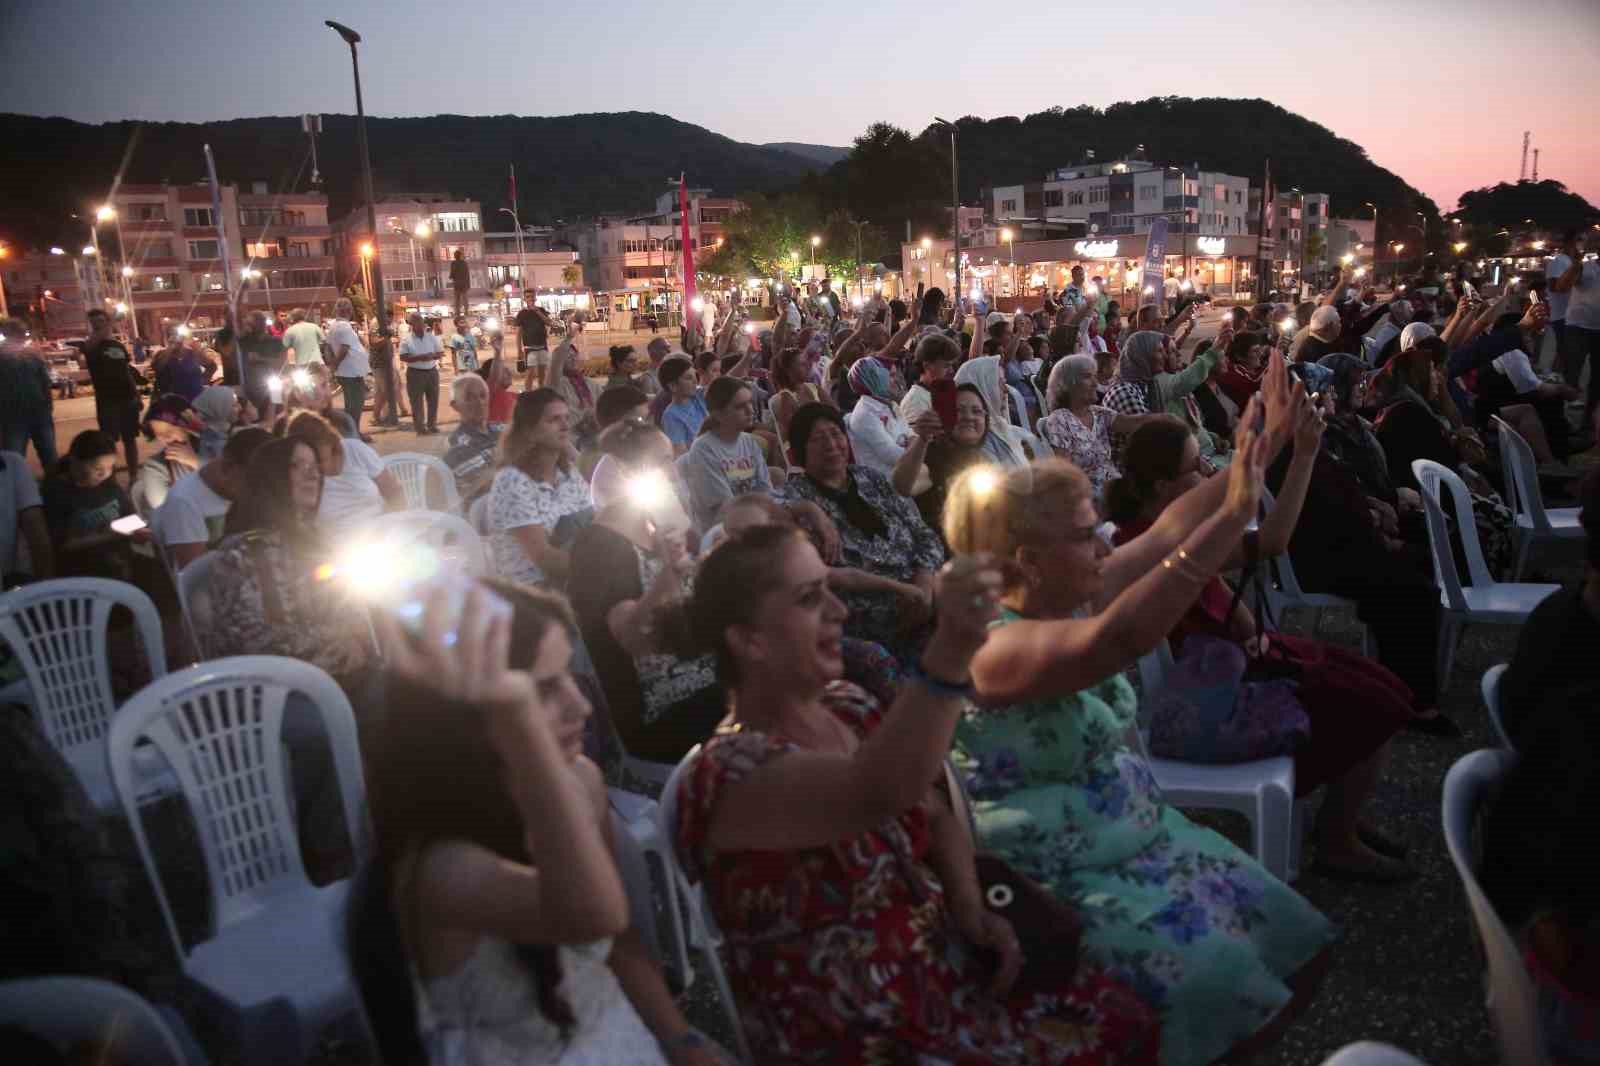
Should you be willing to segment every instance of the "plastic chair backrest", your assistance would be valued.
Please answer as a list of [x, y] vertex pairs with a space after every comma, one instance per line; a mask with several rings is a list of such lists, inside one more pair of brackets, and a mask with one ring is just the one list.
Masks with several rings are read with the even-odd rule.
[[[1281, 595], [1286, 599], [1294, 601], [1304, 600], [1305, 594], [1298, 581], [1289, 552], [1285, 552], [1266, 560], [1275, 578]], [[1263, 519], [1270, 514], [1275, 505], [1275, 498], [1271, 491], [1263, 487], [1261, 494], [1260, 513]]]
[[1497, 414], [1491, 418], [1497, 429], [1502, 466], [1505, 472], [1506, 502], [1514, 514], [1527, 513], [1535, 530], [1549, 533], [1551, 526], [1543, 501], [1538, 478], [1536, 457], [1527, 441]]
[[618, 867], [628, 896], [632, 926], [644, 941], [658, 966], [666, 961], [667, 951], [663, 949], [663, 938], [658, 928], [648, 861], [644, 852], [634, 838], [621, 814], [612, 809], [608, 812], [612, 822], [612, 838]]
[[438, 476], [443, 485], [442, 490], [447, 510], [454, 512], [460, 510], [460, 499], [453, 474], [447, 464], [437, 456], [416, 452], [401, 452], [388, 455], [382, 460], [383, 469], [394, 474], [405, 493], [408, 508], [414, 510], [428, 510], [428, 485], [430, 472]]
[[1412, 469], [1421, 489], [1436, 580], [1444, 591], [1449, 608], [1459, 611], [1466, 609], [1463, 585], [1456, 563], [1445, 515], [1441, 485], [1448, 489], [1468, 569], [1468, 586], [1481, 587], [1493, 584], [1479, 544], [1469, 491], [1459, 476], [1439, 463], [1423, 458], [1412, 462]]
[[1488, 966], [1489, 1010], [1496, 1029], [1502, 1062], [1519, 1066], [1537, 1066], [1546, 1062], [1539, 1027], [1537, 998], [1517, 944], [1478, 885], [1475, 874], [1476, 860], [1472, 843], [1473, 824], [1490, 791], [1514, 765], [1515, 753], [1496, 750], [1482, 750], [1463, 756], [1448, 770], [1443, 789], [1442, 817], [1445, 842], [1462, 884], [1485, 950]]
[[682, 778], [689, 773], [701, 750], [701, 745], [697, 744], [680, 761], [669, 776], [658, 799], [664, 847], [671, 855], [675, 869], [680, 872], [685, 881], [692, 884], [688, 871], [681, 861], [677, 846], [676, 832], [677, 822], [676, 802], [678, 797], [677, 792]]
[[204, 641], [205, 635], [211, 631], [213, 615], [212, 596], [209, 581], [216, 557], [214, 553], [207, 552], [192, 561], [177, 574], [176, 582], [181, 604], [186, 614], [197, 645], [196, 651], [202, 659], [206, 656]]
[[1389, 1044], [1370, 1041], [1362, 1041], [1345, 1046], [1324, 1061], [1321, 1066], [1428, 1066], [1423, 1061], [1408, 1053]]
[[468, 521], [450, 513], [426, 510], [408, 510], [383, 514], [363, 525], [363, 532], [391, 545], [421, 543], [433, 548], [442, 558], [459, 563], [466, 572], [481, 577], [489, 570], [483, 539]]
[[159, 613], [150, 599], [132, 584], [97, 578], [65, 578], [18, 587], [0, 596], [0, 637], [11, 647], [28, 681], [40, 727], [50, 742], [65, 756], [95, 754], [86, 750], [103, 745], [116, 705], [111, 683], [107, 633], [111, 611], [120, 605], [131, 611], [153, 678], [161, 678], [167, 671], [163, 633]]
[[1491, 725], [1502, 747], [1515, 752], [1515, 747], [1504, 727], [1501, 715], [1502, 711], [1499, 691], [1501, 680], [1509, 665], [1502, 663], [1490, 667], [1483, 677], [1481, 683], [1481, 693], [1490, 719]]
[[121, 985], [95, 978], [72, 976], [46, 976], [0, 981], [0, 1028], [14, 1027], [55, 1045], [64, 1055], [81, 1044], [95, 1050], [95, 1060], [135, 1066], [186, 1066], [180, 1043], [165, 1019], [145, 999]]
[[1148, 728], [1150, 715], [1153, 711], [1153, 705], [1149, 697], [1161, 688], [1167, 671], [1173, 667], [1174, 663], [1169, 643], [1163, 639], [1154, 650], [1138, 658], [1137, 666], [1141, 689], [1137, 710], [1140, 730]]
[[291, 692], [305, 697], [318, 711], [332, 751], [349, 839], [354, 842], [358, 864], [364, 853], [364, 783], [354, 715], [342, 690], [325, 672], [303, 661], [275, 656], [235, 656], [198, 664], [156, 681], [130, 699], [112, 722], [110, 760], [113, 782], [180, 958], [186, 955], [137, 805], [132, 757], [135, 744], [148, 738], [171, 766], [197, 825], [209, 883], [213, 934], [253, 914], [270, 896], [308, 887], [289, 799], [290, 784], [280, 744], [284, 706]]
[[487, 537], [491, 531], [488, 526], [488, 507], [489, 495], [485, 493], [476, 498], [469, 508], [467, 518], [469, 525], [482, 537]]

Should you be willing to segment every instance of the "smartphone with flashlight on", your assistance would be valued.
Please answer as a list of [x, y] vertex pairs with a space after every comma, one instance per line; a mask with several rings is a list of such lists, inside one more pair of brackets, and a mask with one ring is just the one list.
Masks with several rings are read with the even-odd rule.
[[388, 610], [407, 633], [420, 638], [429, 604], [438, 596], [445, 599], [445, 644], [453, 646], [458, 640], [467, 598], [474, 588], [481, 588], [483, 609], [496, 617], [510, 618], [513, 612], [510, 603], [463, 571], [451, 570], [410, 587]]
[[109, 523], [112, 531], [125, 536], [134, 534], [148, 527], [146, 521], [138, 515], [134, 514], [119, 518]]

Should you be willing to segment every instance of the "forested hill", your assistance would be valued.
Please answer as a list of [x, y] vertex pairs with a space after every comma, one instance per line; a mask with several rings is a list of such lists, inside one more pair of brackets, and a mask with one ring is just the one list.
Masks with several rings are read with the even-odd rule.
[[[645, 211], [676, 174], [729, 195], [798, 189], [824, 208], [898, 231], [908, 217], [920, 225], [948, 226], [948, 134], [934, 126], [913, 135], [883, 124], [869, 126], [846, 158], [828, 167], [830, 148], [792, 143], [746, 144], [664, 115], [629, 112], [550, 117], [456, 116], [368, 120], [378, 192], [446, 191], [482, 202], [487, 227], [508, 229], [507, 167], [515, 162], [523, 222], [546, 223], [607, 211]], [[981, 186], [1040, 180], [1048, 170], [1082, 160], [1090, 149], [1102, 160], [1117, 158], [1142, 144], [1149, 159], [1229, 172], [1259, 182], [1269, 153], [1277, 186], [1330, 193], [1336, 216], [1361, 214], [1367, 200], [1380, 205], [1386, 226], [1420, 209], [1435, 219], [1438, 208], [1400, 178], [1372, 162], [1360, 146], [1265, 100], [1154, 98], [1105, 108], [1052, 108], [1023, 118], [963, 119], [958, 122], [962, 200], [975, 203]], [[205, 177], [202, 144], [211, 144], [224, 182], [268, 181], [270, 189], [306, 188], [310, 175], [308, 144], [297, 117], [241, 119], [203, 124], [118, 122], [100, 125], [12, 114], [0, 116], [7, 151], [0, 165], [0, 235], [25, 245], [76, 244], [84, 239], [83, 225], [70, 217], [104, 198], [127, 152], [124, 181], [193, 182]], [[336, 218], [356, 204], [359, 178], [353, 116], [326, 115], [318, 146], [320, 170]]]
[[[508, 167], [515, 162], [522, 221], [542, 223], [605, 211], [646, 212], [671, 178], [685, 171], [690, 183], [726, 193], [780, 190], [825, 163], [777, 148], [746, 144], [660, 114], [626, 112], [545, 117], [439, 115], [425, 118], [368, 119], [377, 191], [445, 191], [481, 201], [488, 227], [510, 229], [510, 220], [497, 211], [508, 204]], [[139, 133], [123, 179], [130, 182], [191, 182], [205, 179], [202, 145], [211, 144], [222, 182], [267, 181], [272, 190], [309, 187], [308, 141], [298, 117], [262, 117], [210, 123], [118, 122], [92, 126], [65, 119], [0, 114], [0, 128], [8, 148], [0, 167], [0, 234], [26, 244], [81, 243], [66, 225], [72, 214], [104, 199], [137, 127]], [[354, 116], [323, 115], [323, 133], [318, 139], [318, 163], [336, 217], [359, 200]]]
[[[1330, 193], [1335, 217], [1371, 217], [1368, 200], [1381, 206], [1384, 228], [1420, 209], [1429, 215], [1432, 234], [1439, 207], [1400, 177], [1370, 161], [1362, 147], [1321, 125], [1264, 100], [1165, 97], [1115, 104], [1103, 110], [1091, 107], [1053, 108], [1024, 117], [964, 118], [957, 122], [962, 201], [976, 204], [981, 187], [1041, 180], [1048, 171], [1084, 160], [1090, 150], [1101, 162], [1122, 158], [1143, 144], [1147, 159], [1246, 176], [1259, 186], [1269, 154], [1276, 188]], [[875, 126], [855, 141], [853, 155], [805, 185], [831, 209], [847, 206], [858, 216], [884, 222], [909, 214], [917, 224], [930, 223], [949, 201], [949, 132], [941, 126], [912, 132], [911, 138], [889, 126]]]

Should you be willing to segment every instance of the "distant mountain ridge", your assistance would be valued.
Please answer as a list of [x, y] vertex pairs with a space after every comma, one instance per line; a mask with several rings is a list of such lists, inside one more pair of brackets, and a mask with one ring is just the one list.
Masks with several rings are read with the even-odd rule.
[[[524, 223], [546, 223], [605, 212], [644, 212], [677, 174], [724, 194], [782, 189], [830, 164], [816, 153], [847, 151], [804, 145], [753, 146], [658, 113], [622, 112], [545, 117], [440, 115], [422, 118], [368, 118], [368, 130], [377, 192], [443, 191], [482, 202], [485, 228], [510, 229], [510, 220], [498, 210], [509, 205], [508, 172], [515, 162], [520, 216]], [[309, 187], [309, 146], [298, 117], [259, 117], [207, 123], [119, 122], [91, 125], [62, 118], [0, 114], [0, 127], [12, 148], [0, 163], [0, 233], [25, 244], [80, 243], [85, 233], [68, 225], [72, 215], [105, 198], [136, 127], [140, 133], [123, 180], [134, 183], [193, 182], [205, 178], [202, 145], [211, 144], [223, 182], [266, 181], [272, 190]], [[318, 165], [335, 219], [356, 205], [360, 176], [353, 115], [326, 114], [318, 144]]]
[[842, 160], [850, 154], [851, 148], [793, 142], [772, 142], [761, 145], [760, 147], [786, 152], [825, 166], [829, 166]]

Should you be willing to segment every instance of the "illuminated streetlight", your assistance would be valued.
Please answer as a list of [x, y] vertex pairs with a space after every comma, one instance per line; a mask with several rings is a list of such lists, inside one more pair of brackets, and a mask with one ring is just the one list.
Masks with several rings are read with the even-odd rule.
[[1453, 250], [1458, 254], [1464, 251], [1467, 247], [1467, 242], [1463, 241], [1457, 241], [1452, 246]]
[[134, 272], [132, 266], [124, 265], [121, 269], [121, 273], [124, 278], [131, 278]]
[[64, 249], [58, 246], [52, 246], [49, 250], [50, 254], [59, 256], [66, 254]]
[[107, 222], [115, 219], [117, 212], [110, 204], [105, 204], [98, 208], [96, 215], [97, 222]]
[[82, 249], [81, 254], [87, 256], [93, 256], [97, 254], [97, 250], [91, 245], [85, 245]]
[[119, 316], [127, 314], [127, 305], [120, 301], [114, 304], [114, 309]]
[[930, 249], [932, 242], [930, 237], [924, 237], [921, 241], [921, 247], [925, 250]]
[[374, 254], [374, 250], [373, 246], [369, 241], [361, 245], [359, 250], [360, 254], [363, 258], [370, 258]]
[[430, 226], [424, 222], [419, 222], [414, 228], [413, 232], [416, 238], [426, 240], [432, 236], [432, 231]]

